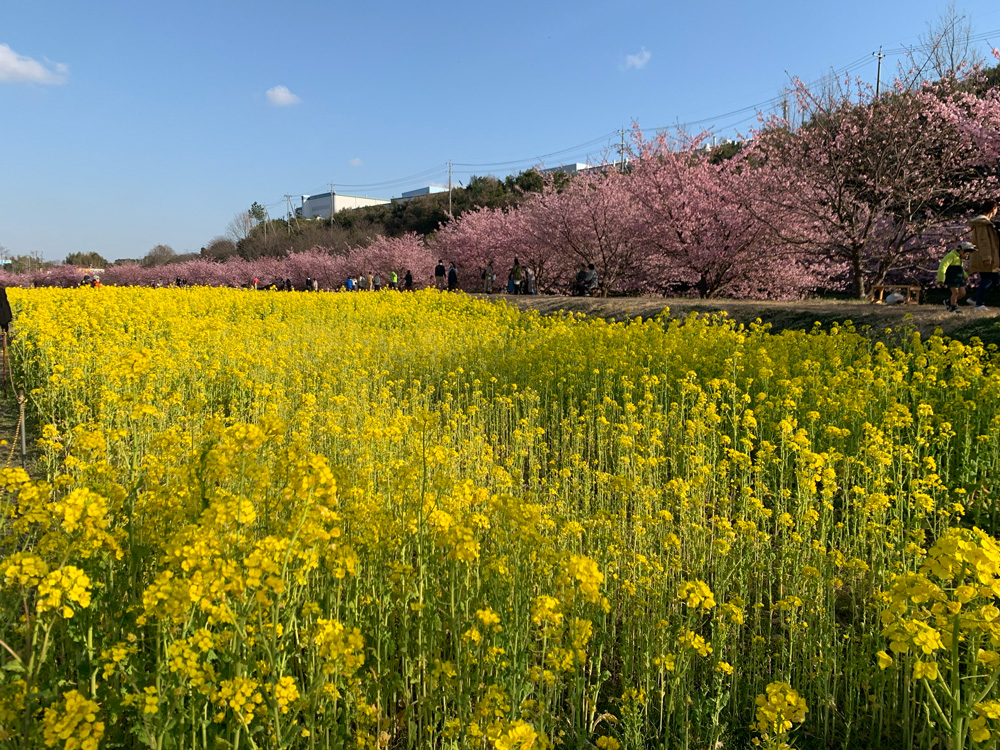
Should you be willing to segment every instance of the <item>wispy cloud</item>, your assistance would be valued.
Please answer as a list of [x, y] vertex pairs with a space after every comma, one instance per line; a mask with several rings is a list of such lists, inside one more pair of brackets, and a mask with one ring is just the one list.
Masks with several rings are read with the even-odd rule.
[[348, 162], [351, 167], [358, 167], [363, 166], [364, 162], [361, 158], [356, 157], [351, 159]]
[[290, 106], [298, 103], [302, 100], [283, 85], [278, 85], [267, 90], [266, 95], [269, 103], [275, 106]]
[[639, 53], [626, 55], [624, 65], [624, 70], [633, 69], [641, 69], [648, 63], [651, 58], [651, 54], [645, 47], [641, 47]]
[[0, 44], [0, 82], [30, 82], [50, 85], [63, 84], [69, 69], [67, 65], [48, 61], [40, 62], [32, 58], [18, 54], [6, 44]]

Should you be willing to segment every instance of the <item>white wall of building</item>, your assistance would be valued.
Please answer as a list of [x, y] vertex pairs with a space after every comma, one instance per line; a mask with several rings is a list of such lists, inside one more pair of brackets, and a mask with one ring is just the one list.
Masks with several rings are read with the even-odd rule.
[[[296, 213], [302, 218], [308, 219], [317, 218], [329, 218], [331, 211], [331, 198], [329, 193], [310, 196], [302, 196], [302, 208]], [[388, 204], [390, 200], [338, 194], [334, 193], [332, 203], [333, 212], [336, 213], [342, 210], [368, 206]]]

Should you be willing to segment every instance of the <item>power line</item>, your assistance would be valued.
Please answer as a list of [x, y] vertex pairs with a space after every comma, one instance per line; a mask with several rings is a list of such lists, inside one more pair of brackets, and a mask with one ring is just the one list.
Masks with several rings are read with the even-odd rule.
[[[612, 137], [619, 135], [621, 131], [615, 130], [571, 147], [539, 155], [513, 160], [483, 163], [450, 162], [451, 173], [458, 175], [474, 175], [478, 169], [495, 169], [540, 164], [551, 158], [573, 156], [584, 158], [588, 155], [583, 150], [602, 143], [609, 144]], [[755, 103], [719, 114], [664, 127], [654, 128], [654, 132], [661, 132], [675, 128], [684, 128], [723, 121], [721, 128], [728, 129], [752, 119], [759, 113], [787, 101], [787, 92]], [[397, 187], [444, 174], [449, 170], [449, 163], [445, 162], [408, 176], [379, 182], [354, 184], [332, 183], [332, 187], [352, 190], [385, 189]], [[805, 84], [809, 88], [814, 88], [871, 65], [874, 59], [866, 54]], [[881, 52], [881, 57], [893, 57], [913, 52], [933, 49], [936, 45], [932, 43], [927, 43], [888, 49]], [[968, 42], [985, 41], [1000, 34], [1000, 28], [970, 36]], [[286, 202], [282, 199], [266, 205], [270, 207]], [[462, 166], [466, 169], [453, 169]], [[734, 121], [728, 118], [740, 118]]]
[[359, 184], [333, 183], [335, 187], [354, 189], [390, 187], [403, 183], [414, 181], [445, 172], [447, 169], [447, 163], [443, 163], [426, 169], [418, 173], [407, 176], [375, 183]]
[[[895, 56], [917, 51], [927, 51], [935, 49], [938, 45], [932, 41], [927, 43], [908, 46], [903, 46], [884, 51], [884, 54]], [[989, 37], [994, 37], [1000, 34], [1000, 29], [983, 32], [969, 36], [966, 40], [970, 43], [982, 41], [988, 41]]]
[[535, 156], [510, 161], [489, 163], [467, 163], [455, 162], [454, 166], [489, 168], [512, 166], [529, 162], [539, 163], [548, 158], [564, 155], [571, 152], [578, 152], [582, 149], [595, 145], [602, 142], [607, 142], [612, 137], [618, 134], [617, 130], [611, 131], [589, 141], [557, 151]]
[[[711, 123], [734, 116], [750, 113], [751, 117], [756, 115], [756, 113], [779, 104], [786, 98], [787, 94], [780, 94], [766, 100], [739, 108], [728, 112], [695, 120], [686, 121], [675, 126], [668, 126], [653, 129], [657, 132], [668, 130], [675, 127], [684, 128], [695, 125]], [[867, 66], [871, 63], [871, 57], [865, 55], [808, 83], [807, 87], [812, 88]], [[751, 118], [747, 117], [743, 121]]]

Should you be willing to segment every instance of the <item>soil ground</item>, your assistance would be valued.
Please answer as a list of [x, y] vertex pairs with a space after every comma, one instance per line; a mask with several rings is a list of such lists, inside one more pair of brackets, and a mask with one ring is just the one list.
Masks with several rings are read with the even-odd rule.
[[994, 343], [1000, 346], [1000, 307], [977, 312], [970, 306], [961, 303], [959, 313], [951, 313], [940, 302], [915, 305], [883, 305], [853, 300], [811, 299], [786, 302], [741, 300], [644, 297], [590, 298], [537, 295], [527, 296], [490, 295], [490, 299], [509, 303], [523, 310], [533, 309], [547, 315], [562, 310], [615, 320], [653, 317], [667, 310], [671, 317], [684, 318], [693, 313], [708, 314], [724, 312], [736, 322], [748, 324], [757, 320], [770, 325], [772, 331], [795, 329], [811, 330], [818, 321], [825, 329], [834, 323], [852, 322], [858, 331], [880, 339], [892, 338], [902, 331], [916, 329], [924, 337], [938, 333], [963, 341], [977, 337], [987, 344]]

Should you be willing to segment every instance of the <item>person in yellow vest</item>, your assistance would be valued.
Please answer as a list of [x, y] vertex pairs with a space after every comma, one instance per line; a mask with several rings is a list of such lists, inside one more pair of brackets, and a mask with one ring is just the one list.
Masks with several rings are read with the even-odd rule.
[[962, 263], [969, 258], [975, 246], [968, 242], [961, 242], [959, 246], [946, 254], [940, 263], [937, 274], [938, 282], [946, 285], [950, 292], [950, 297], [944, 301], [945, 306], [952, 312], [958, 312], [957, 302], [966, 294], [966, 274]]

